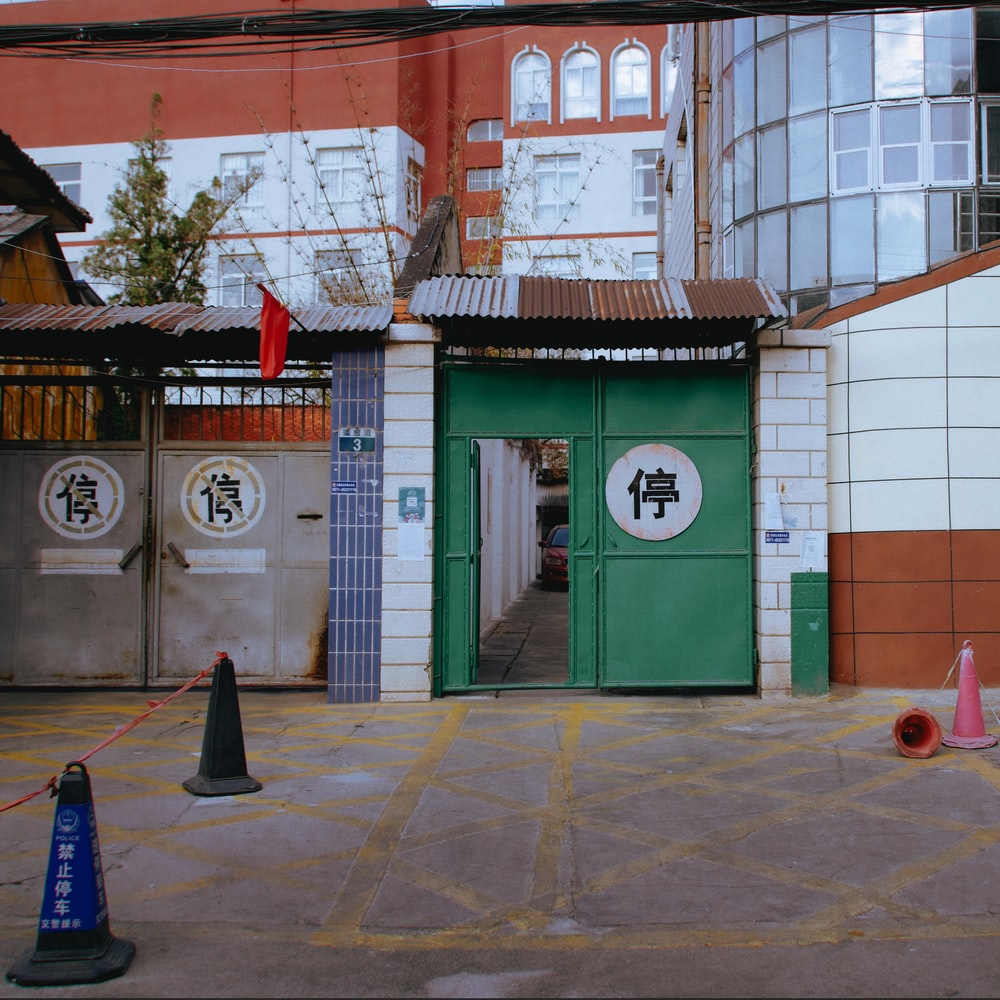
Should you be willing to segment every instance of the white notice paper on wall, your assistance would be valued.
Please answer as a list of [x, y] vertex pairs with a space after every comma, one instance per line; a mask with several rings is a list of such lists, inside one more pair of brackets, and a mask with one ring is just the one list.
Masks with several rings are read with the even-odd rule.
[[817, 571], [826, 571], [825, 536], [823, 532], [806, 531], [802, 534], [801, 563], [801, 568]]
[[401, 560], [420, 560], [424, 559], [425, 525], [421, 522], [399, 522], [398, 527], [398, 553], [397, 558]]
[[783, 517], [782, 507], [779, 494], [776, 492], [765, 494], [764, 501], [764, 511], [765, 529], [774, 530], [781, 530], [785, 528]]

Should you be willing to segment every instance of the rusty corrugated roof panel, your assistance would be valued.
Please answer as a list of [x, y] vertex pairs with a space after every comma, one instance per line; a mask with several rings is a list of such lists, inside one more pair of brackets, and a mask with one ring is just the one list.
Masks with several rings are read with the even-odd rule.
[[[62, 306], [27, 304], [0, 305], [0, 331], [59, 330], [65, 332], [108, 331], [124, 327], [141, 327], [154, 331], [179, 335], [189, 332], [259, 331], [260, 307], [207, 307], [184, 303], [165, 303], [151, 306]], [[392, 304], [380, 306], [333, 306], [292, 309], [293, 319], [289, 330], [304, 329], [310, 333], [377, 332], [386, 330], [392, 318]]]
[[503, 319], [551, 319], [604, 321], [692, 319], [697, 320], [743, 319], [782, 319], [787, 313], [775, 291], [765, 281], [750, 278], [706, 280], [669, 279], [597, 280], [523, 276], [503, 277], [447, 276], [419, 281], [409, 301], [411, 314], [432, 319], [458, 316]]

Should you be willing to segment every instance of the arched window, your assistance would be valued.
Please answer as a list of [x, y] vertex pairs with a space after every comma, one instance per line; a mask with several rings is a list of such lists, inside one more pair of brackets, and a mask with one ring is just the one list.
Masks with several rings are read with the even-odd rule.
[[544, 120], [551, 121], [551, 68], [548, 58], [536, 50], [522, 52], [515, 60], [512, 73], [514, 84], [514, 121]]
[[650, 98], [651, 90], [649, 53], [645, 48], [636, 44], [632, 44], [620, 47], [612, 56], [612, 117], [631, 115], [650, 115]]
[[591, 49], [575, 48], [565, 55], [562, 62], [562, 119], [592, 118], [600, 121], [600, 69], [597, 55]]

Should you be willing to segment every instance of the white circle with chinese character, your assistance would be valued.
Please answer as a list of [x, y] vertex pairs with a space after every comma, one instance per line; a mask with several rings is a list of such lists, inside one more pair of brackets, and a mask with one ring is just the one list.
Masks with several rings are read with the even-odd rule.
[[686, 455], [674, 447], [663, 444], [648, 444], [633, 447], [615, 462], [606, 479], [605, 491], [607, 507], [615, 522], [628, 534], [638, 538], [655, 541], [669, 539], [683, 532], [696, 518], [702, 502], [702, 483], [696, 467]]
[[265, 506], [265, 491], [264, 482], [258, 470], [248, 461], [237, 456], [207, 458], [195, 465], [186, 476], [181, 491], [181, 506], [185, 518], [196, 530], [211, 537], [228, 538], [244, 533], [259, 521]]
[[66, 457], [54, 464], [43, 477], [38, 496], [39, 511], [46, 524], [58, 534], [66, 538], [89, 539], [98, 537], [109, 531], [119, 521], [124, 505], [124, 489], [122, 480], [117, 471], [102, 460], [86, 456]]

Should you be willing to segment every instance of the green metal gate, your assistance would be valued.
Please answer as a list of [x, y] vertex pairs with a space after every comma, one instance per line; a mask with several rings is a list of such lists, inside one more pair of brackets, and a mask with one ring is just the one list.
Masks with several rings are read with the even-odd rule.
[[439, 695], [477, 689], [473, 622], [477, 619], [478, 501], [473, 473], [477, 438], [558, 438], [567, 440], [570, 459], [569, 675], [562, 687], [625, 689], [751, 687], [755, 682], [752, 606], [752, 567], [748, 377], [746, 367], [688, 364], [573, 362], [445, 362], [442, 372], [436, 532], [434, 692]]

